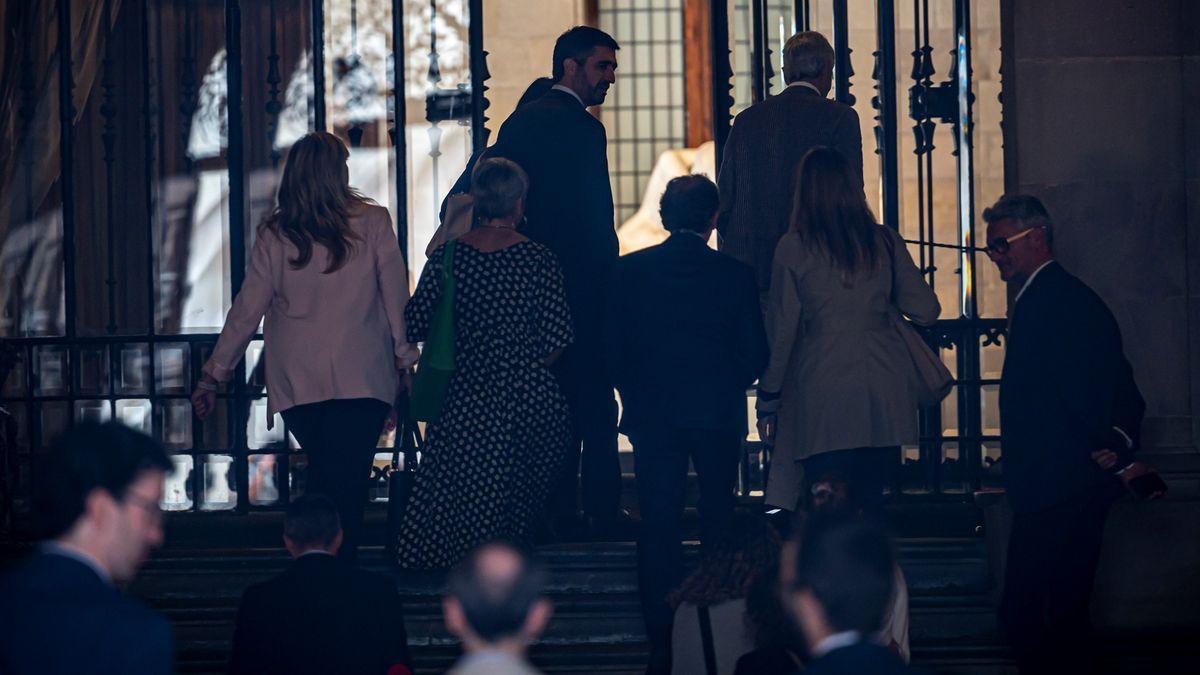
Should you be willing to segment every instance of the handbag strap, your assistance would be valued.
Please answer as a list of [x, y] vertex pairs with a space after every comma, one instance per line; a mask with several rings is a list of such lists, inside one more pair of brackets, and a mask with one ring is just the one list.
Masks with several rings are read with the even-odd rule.
[[703, 650], [706, 671], [707, 675], [718, 675], [714, 641], [710, 614], [708, 606], [697, 606], [697, 612]]
[[442, 282], [443, 291], [445, 290], [447, 283], [451, 282], [453, 278], [453, 263], [457, 240], [452, 239], [445, 244], [443, 251], [442, 262], [443, 267], [442, 272]]

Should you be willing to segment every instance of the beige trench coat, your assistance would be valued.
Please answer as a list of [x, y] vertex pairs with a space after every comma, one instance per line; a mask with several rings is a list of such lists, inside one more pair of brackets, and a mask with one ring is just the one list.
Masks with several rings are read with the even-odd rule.
[[[846, 281], [825, 254], [811, 250], [793, 231], [783, 235], [775, 251], [766, 323], [771, 345], [771, 360], [760, 381], [760, 391], [781, 393], [776, 401], [759, 403], [760, 412], [778, 411], [776, 438], [766, 498], [768, 504], [793, 510], [800, 495], [801, 470], [797, 462], [812, 455], [835, 450], [910, 444], [918, 440], [915, 374], [910, 357], [891, 319], [897, 310], [917, 324], [930, 325], [940, 316], [940, 305], [934, 291], [927, 285], [897, 232], [880, 225], [877, 232], [881, 260], [877, 268]], [[895, 254], [895, 291], [893, 295], [893, 264], [883, 237], [888, 237]]]

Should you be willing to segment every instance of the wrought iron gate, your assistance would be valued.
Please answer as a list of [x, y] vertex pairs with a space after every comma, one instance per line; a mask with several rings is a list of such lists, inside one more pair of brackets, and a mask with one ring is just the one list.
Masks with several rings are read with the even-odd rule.
[[[352, 168], [374, 178], [368, 193], [391, 209], [405, 256], [419, 257], [422, 240], [412, 224], [428, 221], [466, 154], [488, 142], [487, 58], [480, 0], [104, 0], [99, 15], [74, 0], [31, 0], [22, 19], [40, 37], [48, 21], [57, 30], [17, 47], [22, 66], [16, 118], [23, 132], [4, 186], [12, 216], [0, 235], [4, 250], [4, 312], [0, 324], [9, 366], [0, 399], [9, 430], [0, 474], [5, 525], [28, 508], [32, 459], [59, 430], [79, 419], [118, 417], [160, 438], [177, 456], [166, 507], [179, 510], [276, 509], [303, 483], [304, 461], [281, 430], [265, 429], [260, 340], [252, 344], [242, 369], [221, 396], [220, 412], [202, 423], [192, 417], [187, 397], [215, 340], [216, 327], [241, 283], [255, 224], [272, 200], [282, 153], [294, 138], [314, 128], [335, 131], [352, 147]], [[782, 37], [799, 27], [830, 34], [837, 54], [835, 97], [870, 112], [878, 190], [872, 198], [882, 222], [901, 230], [950, 314], [925, 336], [942, 350], [960, 384], [943, 406], [921, 412], [921, 445], [904, 450], [903, 493], [957, 499], [989, 481], [999, 452], [994, 410], [1003, 332], [1004, 289], [979, 262], [975, 242], [980, 170], [975, 147], [980, 99], [988, 103], [988, 134], [999, 131], [999, 103], [981, 92], [972, 67], [973, 12], [982, 4], [964, 0], [709, 0], [712, 134], [719, 154], [734, 113], [783, 87], [777, 65]], [[754, 494], [766, 460], [752, 441], [744, 465], [744, 492]], [[857, 102], [866, 88], [856, 76], [868, 48], [873, 52], [870, 101]], [[622, 166], [619, 158], [612, 169], [644, 182], [646, 166]], [[599, 1], [599, 16], [629, 3]], [[682, 11], [683, 2], [655, 4], [658, 12]], [[997, 64], [998, 37], [986, 57]], [[901, 70], [911, 61], [906, 93]], [[666, 71], [682, 77], [684, 63]], [[200, 290], [194, 279], [213, 281]]]

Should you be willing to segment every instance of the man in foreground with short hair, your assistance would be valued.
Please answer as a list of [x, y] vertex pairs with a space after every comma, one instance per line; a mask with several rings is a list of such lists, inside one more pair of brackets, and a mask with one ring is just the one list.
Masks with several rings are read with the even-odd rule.
[[450, 671], [450, 675], [536, 675], [537, 671], [528, 664], [525, 657], [527, 647], [541, 635], [552, 613], [552, 604], [543, 595], [544, 578], [540, 568], [515, 549], [504, 543], [485, 544], [475, 551], [452, 572], [448, 580], [448, 592], [443, 601], [443, 611], [447, 629], [461, 640], [464, 655]]
[[392, 579], [356, 568], [335, 557], [343, 536], [336, 508], [330, 500], [320, 495], [305, 495], [291, 503], [285, 515], [283, 541], [294, 562], [283, 574], [250, 587], [244, 592], [237, 616], [230, 667], [230, 675], [294, 675], [328, 673], [394, 675], [410, 673], [408, 648], [400, 599]]
[[987, 225], [987, 253], [1005, 281], [1019, 290], [1011, 307], [999, 401], [1003, 476], [1007, 497], [1014, 514], [1008, 550], [1000, 618], [1023, 673], [1094, 672], [1096, 649], [1091, 645], [1090, 602], [1108, 509], [1123, 492], [1122, 484], [1142, 498], [1156, 498], [1167, 488], [1153, 470], [1136, 459], [1145, 405], [1123, 350], [1119, 325], [1101, 297], [1054, 260], [1052, 219], [1038, 198], [1026, 195], [1006, 195], [982, 213]]
[[605, 325], [606, 360], [612, 380], [622, 394], [623, 414], [620, 427], [633, 443], [641, 526], [638, 542], [639, 591], [651, 649], [649, 672], [670, 672], [672, 612], [666, 595], [683, 580], [682, 522], [690, 457], [699, 481], [702, 541], [709, 546], [734, 513], [737, 469], [747, 428], [746, 392], [765, 366], [769, 351], [751, 268], [706, 245], [715, 223], [719, 198], [716, 186], [705, 176], [691, 175], [671, 179], [661, 199], [660, 214], [670, 237], [662, 244], [621, 257], [610, 282]]
[[518, 108], [500, 127], [495, 145], [486, 152], [488, 157], [504, 157], [517, 163], [528, 174], [529, 184], [521, 233], [552, 250], [562, 269], [575, 339], [554, 367], [570, 409], [575, 438], [551, 494], [549, 510], [560, 529], [574, 529], [580, 494], [583, 514], [594, 532], [609, 534], [620, 520], [620, 469], [617, 442], [617, 409], [612, 387], [603, 368], [602, 349], [604, 282], [619, 254], [607, 157], [607, 139], [603, 124], [586, 109], [603, 103], [616, 77], [618, 43], [607, 33], [589, 26], [576, 26], [559, 36], [552, 57], [553, 88], [538, 99]]
[[131, 581], [151, 550], [163, 544], [162, 515], [159, 507], [164, 479], [172, 464], [163, 449], [152, 439], [115, 422], [77, 424], [57, 439], [36, 474], [35, 512], [42, 520], [48, 540], [23, 564], [0, 579], [0, 673], [7, 675], [74, 675], [78, 673], [164, 675], [173, 672], [173, 643], [167, 619], [120, 593], [118, 587]]
[[869, 639], [880, 630], [893, 590], [894, 559], [891, 544], [880, 529], [861, 520], [833, 516], [815, 515], [804, 525], [798, 547], [782, 561], [793, 568], [782, 572], [788, 608], [804, 634], [809, 647], [811, 660], [803, 672], [807, 675], [889, 675], [908, 672], [908, 668], [893, 652]]

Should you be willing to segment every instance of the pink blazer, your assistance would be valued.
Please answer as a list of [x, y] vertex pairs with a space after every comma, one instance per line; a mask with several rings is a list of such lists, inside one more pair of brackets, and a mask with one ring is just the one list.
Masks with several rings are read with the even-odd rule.
[[407, 342], [403, 314], [409, 295], [406, 268], [386, 208], [368, 205], [349, 221], [352, 229], [359, 237], [344, 265], [335, 272], [324, 274], [330, 256], [324, 247], [315, 244], [309, 265], [297, 270], [288, 263], [298, 255], [295, 246], [266, 227], [259, 228], [244, 282], [232, 305], [215, 348], [202, 370], [220, 382], [228, 381], [265, 314], [264, 351], [269, 423], [275, 413], [300, 405], [333, 399], [372, 398], [391, 404], [396, 398], [399, 370], [415, 362], [419, 351]]

